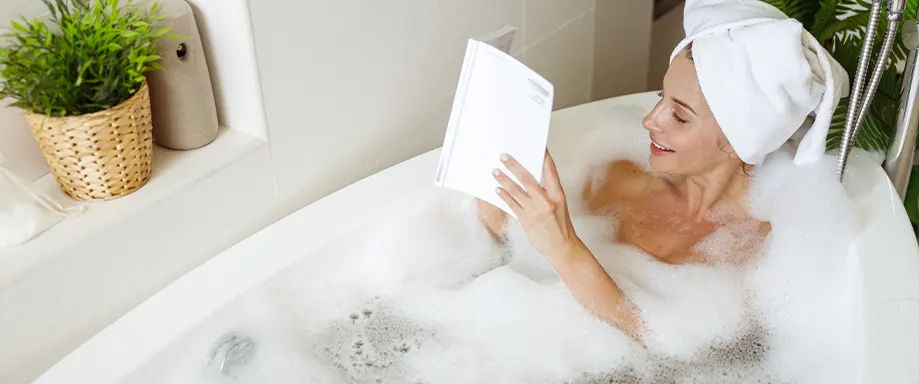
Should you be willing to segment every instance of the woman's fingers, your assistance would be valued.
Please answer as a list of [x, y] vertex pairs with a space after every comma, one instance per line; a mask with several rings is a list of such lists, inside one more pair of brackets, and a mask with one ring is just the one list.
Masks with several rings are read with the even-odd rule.
[[543, 177], [545, 181], [545, 186], [548, 196], [554, 201], [558, 201], [564, 198], [564, 192], [558, 174], [557, 168], [547, 148], [543, 168]]
[[505, 202], [512, 211], [518, 218], [523, 216], [523, 209], [521, 205], [512, 197], [506, 189], [502, 187], [497, 187], [496, 192], [501, 199]]
[[528, 194], [513, 180], [501, 171], [498, 169], [494, 169], [492, 173], [496, 180], [502, 187], [498, 190], [499, 194], [503, 193], [514, 200], [516, 204], [522, 207], [528, 206], [529, 198]]
[[524, 188], [533, 196], [537, 196], [537, 191], [541, 191], [542, 187], [529, 171], [528, 171], [511, 156], [507, 154], [501, 154], [501, 160], [512, 174], [522, 183]]

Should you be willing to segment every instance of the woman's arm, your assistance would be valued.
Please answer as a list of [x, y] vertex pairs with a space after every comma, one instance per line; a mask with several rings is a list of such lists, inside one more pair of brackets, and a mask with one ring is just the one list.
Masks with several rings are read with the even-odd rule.
[[640, 315], [636, 307], [626, 297], [614, 281], [602, 267], [583, 242], [577, 240], [566, 250], [555, 255], [545, 255], [566, 287], [579, 302], [601, 319], [615, 326], [633, 338], [640, 341], [642, 337], [642, 324]]
[[509, 155], [503, 155], [501, 160], [522, 183], [526, 190], [498, 169], [493, 174], [501, 187], [496, 190], [498, 194], [516, 214], [529, 241], [539, 252], [547, 258], [569, 290], [579, 302], [602, 319], [616, 326], [634, 338], [640, 339], [640, 317], [634, 306], [624, 295], [576, 234], [568, 211], [566, 198], [553, 160], [547, 152], [544, 164], [545, 187], [541, 186], [530, 173]]

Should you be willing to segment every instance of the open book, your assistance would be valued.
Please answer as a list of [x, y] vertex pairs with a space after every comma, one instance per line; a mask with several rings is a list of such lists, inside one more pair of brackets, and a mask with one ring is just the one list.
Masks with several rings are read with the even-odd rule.
[[492, 169], [499, 168], [520, 184], [499, 161], [500, 153], [507, 153], [512, 156], [537, 179], [541, 179], [554, 96], [554, 86], [538, 74], [509, 55], [487, 44], [474, 40], [469, 40], [435, 178], [435, 185], [468, 194], [490, 203], [515, 217], [509, 208], [497, 194], [495, 190], [499, 185], [492, 175]]

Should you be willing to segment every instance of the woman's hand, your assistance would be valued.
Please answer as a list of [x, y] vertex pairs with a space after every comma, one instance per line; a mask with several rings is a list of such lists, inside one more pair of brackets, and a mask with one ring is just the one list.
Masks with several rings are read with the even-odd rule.
[[517, 216], [526, 235], [532, 245], [550, 261], [560, 278], [579, 302], [600, 318], [616, 326], [637, 340], [642, 338], [642, 321], [637, 309], [627, 298], [576, 234], [571, 222], [565, 197], [554, 162], [547, 150], [543, 168], [545, 187], [541, 186], [519, 163], [507, 155], [503, 155], [501, 159], [505, 165], [522, 184], [523, 188], [498, 169], [493, 172], [501, 187], [497, 189], [499, 195]]
[[501, 161], [507, 168], [523, 185], [522, 187], [498, 168], [492, 172], [501, 187], [497, 188], [497, 193], [516, 215], [528, 239], [537, 250], [552, 261], [558, 261], [581, 244], [571, 223], [565, 195], [559, 179], [556, 166], [547, 150], [543, 166], [544, 187], [522, 166], [512, 157], [506, 154], [501, 156]]

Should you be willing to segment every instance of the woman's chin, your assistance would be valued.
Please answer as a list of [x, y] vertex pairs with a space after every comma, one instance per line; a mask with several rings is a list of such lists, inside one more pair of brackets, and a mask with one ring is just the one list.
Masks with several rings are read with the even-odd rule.
[[670, 160], [670, 159], [652, 154], [649, 157], [649, 163], [651, 170], [657, 173], [672, 173], [674, 170], [674, 166]]

